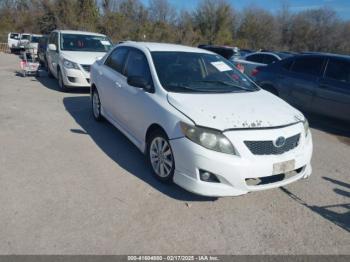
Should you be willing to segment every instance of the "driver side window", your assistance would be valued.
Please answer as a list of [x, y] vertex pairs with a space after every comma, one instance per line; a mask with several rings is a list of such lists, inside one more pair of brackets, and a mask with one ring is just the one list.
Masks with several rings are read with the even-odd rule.
[[141, 77], [146, 80], [149, 84], [152, 84], [152, 79], [147, 59], [144, 54], [140, 51], [132, 49], [129, 53], [126, 64], [125, 69], [125, 73], [127, 77], [132, 76], [136, 76]]
[[105, 65], [118, 72], [121, 74], [123, 74], [123, 68], [125, 59], [128, 52], [128, 49], [126, 48], [120, 47], [122, 48], [116, 48], [109, 56], [106, 60], [105, 63]]

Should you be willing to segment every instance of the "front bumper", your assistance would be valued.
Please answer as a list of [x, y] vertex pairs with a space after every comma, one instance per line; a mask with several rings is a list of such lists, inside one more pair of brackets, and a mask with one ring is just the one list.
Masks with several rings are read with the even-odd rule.
[[[191, 192], [202, 195], [211, 196], [235, 196], [245, 194], [249, 192], [270, 189], [283, 186], [296, 181], [302, 178], [306, 178], [311, 175], [312, 169], [310, 163], [313, 149], [311, 133], [305, 139], [302, 123], [290, 127], [268, 130], [258, 130], [230, 131], [225, 134], [231, 141], [241, 156], [230, 155], [209, 150], [185, 138], [174, 139], [170, 141], [174, 155], [176, 167], [174, 177], [174, 182], [185, 189]], [[287, 137], [296, 133], [301, 133], [299, 145], [293, 149], [280, 155], [255, 155], [250, 152], [243, 142], [246, 139], [266, 140], [273, 139], [283, 134]], [[290, 160], [295, 160], [294, 170], [300, 171], [292, 176], [277, 182], [263, 183], [256, 185], [249, 185], [245, 179], [249, 179], [269, 177], [273, 175], [273, 164]], [[200, 180], [199, 169], [213, 173], [220, 181], [220, 183], [208, 182]]]
[[90, 87], [90, 73], [85, 71], [84, 69], [68, 69], [64, 67], [60, 67], [62, 68], [63, 80], [65, 86], [70, 87]]

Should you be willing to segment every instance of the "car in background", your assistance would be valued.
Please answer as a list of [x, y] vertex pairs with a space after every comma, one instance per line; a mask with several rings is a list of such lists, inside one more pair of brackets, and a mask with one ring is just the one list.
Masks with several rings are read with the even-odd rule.
[[228, 60], [233, 61], [242, 57], [243, 57], [252, 52], [251, 50], [247, 49], [240, 49], [237, 47], [224, 46], [210, 45], [199, 45], [198, 48], [199, 48], [214, 52], [215, 53], [220, 55]]
[[44, 36], [37, 34], [32, 34], [30, 37], [29, 41], [25, 47], [26, 48], [32, 49], [34, 54], [38, 55], [37, 54], [38, 50], [38, 46], [40, 39]]
[[248, 54], [244, 57], [237, 59], [233, 61], [235, 65], [236, 66], [242, 69], [243, 72], [254, 80], [256, 73], [256, 67], [261, 66], [265, 66], [276, 62], [286, 58], [292, 56], [292, 54], [284, 52], [256, 52]]
[[126, 42], [115, 47], [103, 58], [93, 63], [91, 71], [91, 105], [93, 116], [97, 121], [107, 119], [124, 134], [144, 153], [155, 177], [164, 182], [174, 182], [189, 191], [206, 196], [235, 196], [254, 191], [276, 188], [310, 176], [311, 170], [312, 140], [307, 121], [301, 113], [279, 98], [259, 88], [256, 84], [241, 73], [230, 62], [219, 55], [203, 49], [171, 44], [132, 42]]
[[25, 48], [29, 43], [30, 42], [31, 34], [27, 33], [22, 33], [21, 35], [20, 33], [20, 38], [18, 43], [17, 45], [17, 49], [24, 50]]
[[48, 47], [46, 53], [47, 67], [49, 76], [58, 79], [59, 86], [61, 90], [67, 90], [68, 87], [90, 87], [90, 67], [95, 61], [101, 58], [112, 48], [112, 44], [108, 37], [102, 34], [82, 31], [62, 30], [56, 30], [51, 32], [48, 38]]
[[39, 39], [38, 45], [38, 49], [37, 54], [39, 61], [42, 66], [46, 66], [47, 63], [46, 58], [46, 53], [48, 37], [46, 34]]
[[291, 57], [265, 67], [257, 67], [256, 81], [258, 85], [267, 90], [280, 97], [292, 105], [306, 112], [310, 112], [348, 121], [350, 120], [350, 56], [321, 53], [316, 53], [312, 54], [304, 54]]
[[20, 35], [19, 33], [11, 32], [8, 35], [8, 46], [11, 51], [12, 54], [17, 48], [18, 44], [18, 43], [20, 39]]

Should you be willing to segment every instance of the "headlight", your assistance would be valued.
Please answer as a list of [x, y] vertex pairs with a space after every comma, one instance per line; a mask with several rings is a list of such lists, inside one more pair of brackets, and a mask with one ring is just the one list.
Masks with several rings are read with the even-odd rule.
[[304, 129], [305, 136], [306, 138], [309, 132], [309, 124], [307, 119], [305, 117], [304, 123], [303, 121]]
[[78, 64], [75, 63], [66, 59], [64, 59], [63, 62], [63, 64], [65, 68], [74, 69], [79, 69], [79, 68]]
[[181, 129], [183, 134], [189, 139], [194, 142], [208, 149], [228, 154], [238, 155], [235, 149], [231, 143], [221, 132], [206, 128], [189, 125], [183, 122], [180, 122]]

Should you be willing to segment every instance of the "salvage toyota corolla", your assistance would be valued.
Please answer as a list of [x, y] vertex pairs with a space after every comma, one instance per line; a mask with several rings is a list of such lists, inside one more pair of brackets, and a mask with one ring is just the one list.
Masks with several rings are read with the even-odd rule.
[[206, 196], [235, 196], [254, 191], [275, 188], [291, 183], [301, 178], [307, 178], [311, 173], [312, 139], [307, 120], [301, 113], [279, 98], [259, 88], [228, 61], [217, 55], [206, 50], [177, 45], [153, 43], [126, 42], [117, 46], [91, 67], [91, 96], [93, 117], [98, 121], [105, 118], [120, 130], [145, 154], [155, 176], [162, 181], [172, 181], [189, 191]]

